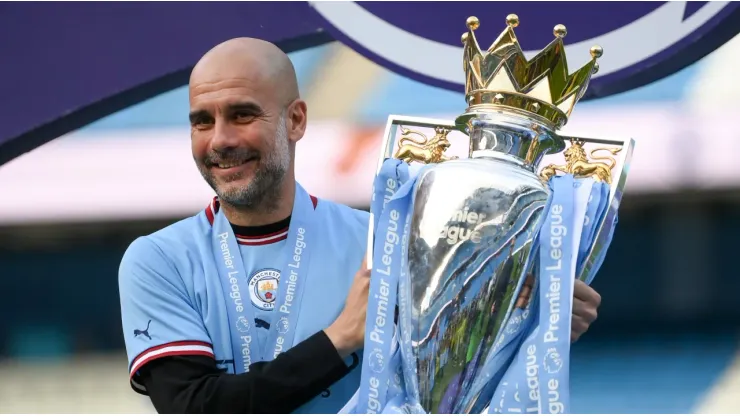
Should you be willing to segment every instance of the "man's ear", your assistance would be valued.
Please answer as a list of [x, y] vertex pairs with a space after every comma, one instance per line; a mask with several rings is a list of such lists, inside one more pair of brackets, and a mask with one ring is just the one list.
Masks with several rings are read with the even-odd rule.
[[290, 104], [287, 109], [286, 127], [289, 140], [294, 143], [300, 140], [305, 133], [307, 121], [307, 106], [304, 100], [298, 99]]

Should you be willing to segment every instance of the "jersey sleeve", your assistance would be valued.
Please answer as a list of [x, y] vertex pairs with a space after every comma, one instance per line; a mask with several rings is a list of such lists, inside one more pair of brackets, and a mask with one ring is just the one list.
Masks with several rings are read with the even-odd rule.
[[146, 394], [146, 390], [138, 378], [138, 372], [148, 362], [163, 357], [177, 355], [196, 355], [214, 357], [212, 344], [199, 313], [194, 307], [188, 295], [185, 285], [174, 264], [172, 259], [168, 258], [158, 245], [148, 237], [140, 237], [131, 244], [124, 255], [119, 268], [119, 289], [123, 330], [127, 353], [131, 386], [139, 393]]

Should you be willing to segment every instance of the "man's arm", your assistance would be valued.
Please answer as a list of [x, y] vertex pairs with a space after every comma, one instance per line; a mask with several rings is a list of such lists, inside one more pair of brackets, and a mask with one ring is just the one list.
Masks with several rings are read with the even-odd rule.
[[[269, 362], [259, 362], [250, 366], [249, 372], [236, 375], [223, 373], [212, 358], [199, 356], [166, 357], [152, 362], [142, 369], [140, 379], [146, 387], [157, 413], [290, 413], [316, 396], [342, 378], [351, 370], [340, 357], [335, 347], [324, 332], [321, 331], [293, 347]], [[355, 355], [354, 360], [360, 361]]]
[[157, 411], [164, 413], [189, 413], [193, 412], [224, 413], [286, 413], [294, 410], [330, 386], [350, 371], [343, 359], [362, 346], [369, 279], [369, 271], [363, 266], [356, 275], [343, 311], [331, 326], [283, 353], [269, 363], [254, 363], [247, 373], [236, 375], [222, 373], [217, 369], [209, 337], [199, 313], [192, 307], [178, 272], [157, 245], [147, 239], [139, 239], [131, 245], [123, 259], [119, 272], [119, 285], [124, 333], [129, 359], [132, 386], [139, 392], [149, 394]]

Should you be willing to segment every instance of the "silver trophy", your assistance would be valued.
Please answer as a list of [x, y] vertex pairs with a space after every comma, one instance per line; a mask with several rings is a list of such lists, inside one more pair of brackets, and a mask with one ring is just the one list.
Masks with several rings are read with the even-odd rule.
[[[593, 178], [610, 183], [609, 212], [598, 229], [595, 242], [589, 253], [589, 266], [600, 256], [606, 238], [620, 202], [634, 141], [578, 138], [556, 133], [566, 122], [575, 104], [583, 96], [592, 74], [597, 71], [601, 48], [591, 47], [591, 60], [573, 74], [568, 73], [563, 41], [567, 29], [561, 25], [554, 27], [555, 40], [532, 59], [527, 61], [512, 30], [520, 23], [515, 15], [509, 15], [506, 29], [487, 51], [481, 51], [474, 34], [480, 23], [474, 16], [467, 19], [468, 32], [463, 35], [467, 110], [453, 122], [390, 115], [378, 166], [390, 156], [413, 165], [435, 164], [419, 176], [414, 191], [414, 204], [408, 244], [408, 278], [399, 284], [399, 313], [399, 338], [404, 355], [404, 380], [408, 395], [428, 413], [467, 413], [483, 411], [491, 397], [482, 397], [480, 385], [489, 374], [481, 374], [483, 365], [506, 324], [517, 289], [536, 265], [533, 241], [544, 219], [544, 209], [550, 192], [546, 181], [558, 172]], [[592, 268], [587, 266], [578, 277], [584, 280]], [[368, 244], [368, 261], [372, 262], [372, 244]], [[368, 241], [373, 241], [372, 226]]]

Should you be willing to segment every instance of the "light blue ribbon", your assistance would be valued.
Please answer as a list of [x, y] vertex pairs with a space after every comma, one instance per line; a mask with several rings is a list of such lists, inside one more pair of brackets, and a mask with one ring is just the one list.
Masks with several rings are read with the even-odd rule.
[[311, 218], [313, 207], [309, 194], [297, 183], [295, 199], [286, 247], [284, 265], [281, 269], [279, 292], [276, 307], [277, 316], [270, 329], [267, 343], [262, 346], [253, 328], [254, 316], [249, 299], [247, 276], [234, 233], [222, 210], [216, 213], [212, 230], [212, 246], [219, 272], [219, 276], [227, 303], [227, 315], [232, 326], [230, 332], [236, 373], [248, 372], [250, 364], [259, 361], [269, 361], [293, 346], [298, 311], [300, 307], [307, 277], [312, 236], [314, 231]]
[[[523, 309], [514, 309], [512, 300], [506, 327], [486, 358], [483, 377], [478, 377], [469, 390], [480, 391], [481, 397], [490, 397], [488, 413], [570, 413], [569, 380], [570, 332], [574, 278], [582, 268], [597, 232], [596, 226], [602, 219], [608, 208], [609, 186], [589, 179], [574, 179], [571, 174], [551, 179], [552, 195], [545, 208], [545, 222], [535, 238], [533, 262], [537, 277], [529, 305]], [[413, 202], [413, 187], [419, 174], [410, 174], [407, 164], [394, 159], [387, 159], [375, 180], [371, 210], [374, 215], [375, 240], [361, 387], [342, 412], [361, 413], [422, 413], [423, 409], [408, 398], [405, 381], [416, 381], [412, 364], [414, 359], [408, 340], [398, 339], [400, 334], [392, 322], [396, 296], [399, 304], [409, 301], [410, 288], [406, 280], [407, 266], [407, 241]], [[614, 215], [606, 241], [610, 242], [616, 220]], [[604, 258], [602, 253], [591, 274], [591, 280]]]
[[539, 235], [540, 262], [537, 282], [532, 301], [539, 304], [538, 317], [518, 351], [517, 356], [493, 395], [488, 413], [570, 413], [569, 380], [570, 336], [573, 289], [576, 270], [581, 270], [595, 235], [596, 228], [607, 206], [604, 201], [608, 199], [608, 186], [590, 179], [574, 179], [570, 174], [550, 180], [553, 191], [547, 207], [546, 218]]
[[[391, 352], [393, 344], [395, 309], [397, 302], [398, 283], [402, 266], [402, 248], [407, 240], [408, 227], [406, 226], [414, 182], [408, 180], [408, 167], [404, 162], [393, 159], [386, 159], [375, 181], [373, 200], [374, 219], [377, 219], [373, 252], [373, 258], [367, 310], [363, 366], [356, 413], [382, 413], [386, 405], [391, 374], [397, 370], [391, 366]], [[376, 215], [379, 210], [381, 215]]]

